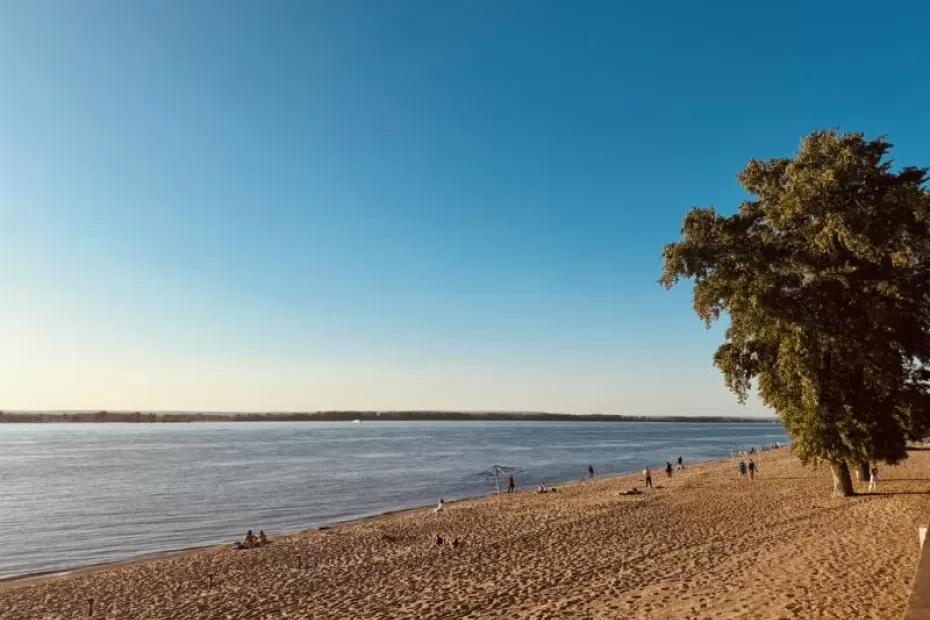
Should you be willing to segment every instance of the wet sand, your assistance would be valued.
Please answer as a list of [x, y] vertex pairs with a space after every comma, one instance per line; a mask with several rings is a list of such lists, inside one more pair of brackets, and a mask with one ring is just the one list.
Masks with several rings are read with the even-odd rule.
[[[905, 465], [882, 468], [878, 493], [843, 500], [831, 498], [828, 468], [804, 468], [783, 449], [756, 455], [761, 470], [756, 480], [737, 480], [733, 461], [703, 464], [667, 479], [663, 471], [652, 474], [657, 488], [642, 495], [623, 496], [619, 492], [641, 483], [637, 478], [619, 477], [560, 487], [559, 493], [504, 496], [500, 509], [494, 497], [456, 502], [437, 515], [430, 509], [406, 511], [328, 529], [278, 538], [268, 547], [239, 551], [215, 547], [154, 559], [0, 584], [0, 618], [85, 618], [92, 597], [95, 617], [104, 618], [699, 618], [897, 618], [903, 612], [918, 557], [916, 526], [930, 522], [930, 450], [914, 450]], [[463, 540], [458, 548], [434, 545], [435, 535]]]

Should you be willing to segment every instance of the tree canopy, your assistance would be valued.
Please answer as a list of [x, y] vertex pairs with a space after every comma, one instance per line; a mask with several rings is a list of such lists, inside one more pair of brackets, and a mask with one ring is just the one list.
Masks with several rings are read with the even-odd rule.
[[684, 219], [681, 241], [664, 247], [664, 272], [660, 281], [667, 289], [683, 278], [694, 280], [693, 308], [708, 326], [724, 314], [730, 318], [724, 341], [713, 357], [728, 386], [743, 402], [755, 385], [763, 402], [778, 413], [794, 443], [795, 452], [806, 462], [825, 460], [835, 463], [904, 459], [907, 437], [924, 432], [930, 420], [930, 195], [926, 189], [927, 169], [906, 166], [895, 171], [886, 157], [892, 146], [883, 139], [866, 140], [862, 134], [819, 130], [804, 139], [794, 159], [752, 160], [737, 177], [752, 199], [743, 202], [735, 213], [727, 217], [710, 208], [693, 208]]

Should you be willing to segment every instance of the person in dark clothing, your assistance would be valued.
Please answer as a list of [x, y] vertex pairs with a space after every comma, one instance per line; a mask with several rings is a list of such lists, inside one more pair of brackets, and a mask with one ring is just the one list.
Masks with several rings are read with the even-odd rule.
[[514, 493], [515, 491], [515, 479], [513, 475], [510, 475], [508, 481], [508, 493]]
[[668, 478], [672, 478], [672, 472], [673, 470], [671, 462], [667, 462], [665, 470]]
[[747, 467], [750, 479], [752, 480], [754, 479], [754, 475], [757, 470], [757, 466], [756, 465], [750, 457]]
[[588, 478], [593, 480], [594, 476], [594, 470], [593, 465], [589, 465], [588, 468]]

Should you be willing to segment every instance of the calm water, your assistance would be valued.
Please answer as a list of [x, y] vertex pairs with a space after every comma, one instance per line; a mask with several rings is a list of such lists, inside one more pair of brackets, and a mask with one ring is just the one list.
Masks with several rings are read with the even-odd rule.
[[441, 496], [452, 498], [487, 494], [493, 487], [479, 474], [494, 463], [522, 468], [517, 484], [524, 486], [582, 478], [590, 462], [598, 473], [628, 472], [683, 456], [686, 462], [728, 456], [736, 448], [787, 440], [780, 424], [728, 424], [517, 422], [366, 422], [360, 423], [297, 422], [293, 423], [112, 424], [0, 424], [0, 577], [69, 568], [142, 554], [240, 538], [246, 529], [276, 532], [302, 529], [393, 509], [433, 503]]

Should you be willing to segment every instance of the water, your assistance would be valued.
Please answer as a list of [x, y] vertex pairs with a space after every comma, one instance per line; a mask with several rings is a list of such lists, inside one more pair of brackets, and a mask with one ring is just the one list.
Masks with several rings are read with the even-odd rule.
[[599, 474], [635, 471], [683, 456], [686, 462], [729, 456], [735, 448], [787, 441], [780, 424], [720, 424], [551, 422], [285, 422], [275, 423], [118, 424], [0, 424], [0, 578], [118, 560], [142, 554], [234, 540], [250, 529], [275, 533], [307, 528], [395, 509], [433, 503], [442, 495], [447, 499], [487, 494], [494, 486], [478, 474], [495, 463], [521, 468], [517, 484], [523, 487], [583, 478], [590, 462]]

